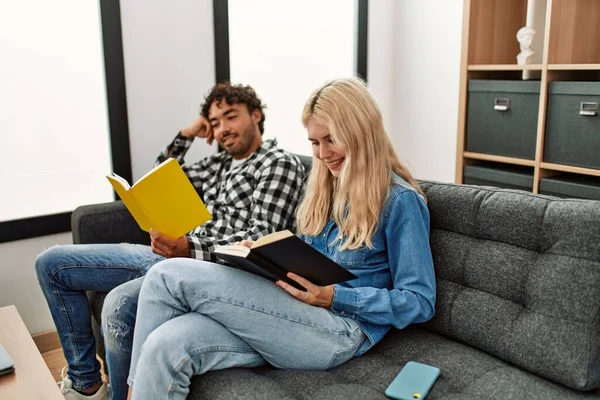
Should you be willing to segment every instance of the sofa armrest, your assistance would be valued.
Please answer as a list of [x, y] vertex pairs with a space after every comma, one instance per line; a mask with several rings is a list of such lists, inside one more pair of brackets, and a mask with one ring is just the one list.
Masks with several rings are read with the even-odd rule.
[[138, 225], [124, 205], [120, 200], [114, 202], [81, 206], [74, 210], [72, 214], [71, 223], [73, 239], [73, 244], [114, 243], [120, 243], [124, 242], [149, 245], [150, 241], [149, 234], [141, 230]]

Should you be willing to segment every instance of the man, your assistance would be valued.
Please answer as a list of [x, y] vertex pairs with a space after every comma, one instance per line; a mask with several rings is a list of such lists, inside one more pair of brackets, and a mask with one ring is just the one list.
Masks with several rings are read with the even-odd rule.
[[[304, 170], [299, 159], [277, 148], [275, 140], [262, 140], [265, 119], [264, 106], [251, 87], [225, 83], [214, 86], [205, 99], [199, 118], [182, 130], [158, 158], [157, 164], [169, 157], [176, 158], [203, 199], [214, 218], [181, 238], [173, 239], [154, 231], [150, 233], [152, 245], [110, 244], [55, 246], [40, 254], [36, 261], [36, 272], [58, 331], [68, 366], [68, 374], [60, 384], [66, 399], [108, 399], [108, 387], [102, 383], [85, 291], [112, 292], [106, 297], [102, 314], [102, 327], [105, 338], [106, 358], [109, 374], [111, 399], [124, 399], [127, 395], [127, 378], [130, 361], [138, 294], [145, 274], [151, 266], [166, 258], [181, 257], [214, 260], [212, 252], [216, 246], [248, 239], [255, 240], [267, 233], [293, 227], [297, 195], [301, 189]], [[184, 165], [184, 157], [195, 137], [205, 138], [209, 144], [216, 140], [224, 150], [190, 165]]]

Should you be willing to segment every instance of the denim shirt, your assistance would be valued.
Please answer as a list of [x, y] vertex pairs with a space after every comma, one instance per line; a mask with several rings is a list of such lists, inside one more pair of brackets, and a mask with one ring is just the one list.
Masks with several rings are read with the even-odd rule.
[[361, 355], [382, 339], [392, 326], [401, 329], [412, 323], [422, 323], [432, 318], [435, 309], [436, 291], [434, 268], [429, 241], [429, 214], [426, 203], [414, 188], [400, 177], [394, 174], [389, 196], [381, 210], [378, 227], [372, 239], [373, 246], [370, 250], [365, 244], [360, 249], [339, 251], [339, 242], [333, 245], [339, 229], [331, 219], [321, 232], [318, 236], [300, 235], [303, 240], [357, 276], [355, 279], [335, 285], [333, 301], [330, 310], [336, 314], [354, 319], [358, 323], [369, 340], [363, 344], [356, 355]]

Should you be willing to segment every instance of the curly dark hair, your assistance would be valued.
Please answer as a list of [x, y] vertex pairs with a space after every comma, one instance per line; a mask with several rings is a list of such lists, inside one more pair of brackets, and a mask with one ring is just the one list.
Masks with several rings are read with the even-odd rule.
[[264, 133], [264, 127], [265, 115], [264, 110], [266, 107], [258, 97], [254, 89], [250, 86], [244, 86], [240, 84], [233, 85], [229, 81], [216, 84], [205, 97], [205, 101], [201, 106], [201, 115], [208, 119], [208, 114], [210, 107], [215, 101], [220, 102], [224, 99], [229, 105], [238, 104], [245, 104], [250, 114], [257, 109], [261, 111], [261, 119], [258, 124], [261, 135]]

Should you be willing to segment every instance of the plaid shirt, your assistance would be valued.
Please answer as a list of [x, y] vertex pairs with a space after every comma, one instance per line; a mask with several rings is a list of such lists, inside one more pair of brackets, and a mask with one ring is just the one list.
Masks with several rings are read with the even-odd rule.
[[278, 148], [275, 139], [263, 141], [261, 147], [241, 164], [231, 168], [232, 157], [225, 152], [219, 152], [190, 165], [184, 165], [184, 157], [194, 138], [186, 138], [179, 133], [174, 140], [157, 159], [157, 164], [170, 157], [176, 158], [205, 203], [212, 216], [211, 220], [186, 235], [190, 246], [192, 258], [214, 261], [213, 251], [216, 246], [228, 244], [247, 239], [255, 240], [269, 233], [285, 229], [295, 229], [295, 211], [302, 188], [305, 171], [302, 163], [298, 158]]

